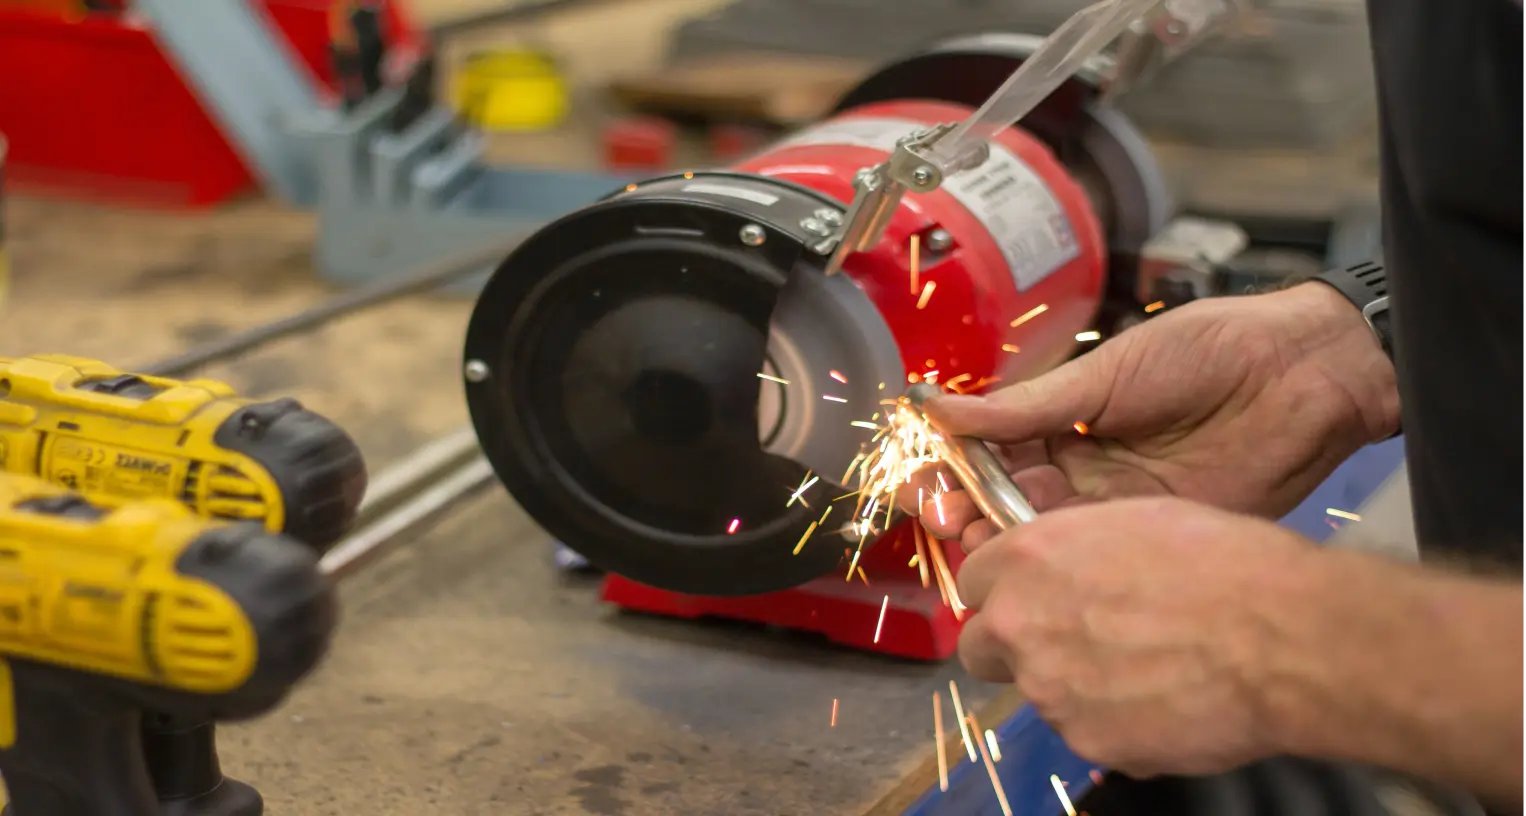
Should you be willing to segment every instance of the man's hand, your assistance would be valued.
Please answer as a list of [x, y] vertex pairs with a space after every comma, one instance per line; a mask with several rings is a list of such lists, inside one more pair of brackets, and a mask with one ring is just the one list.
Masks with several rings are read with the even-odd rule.
[[1262, 692], [1270, 653], [1280, 646], [1270, 615], [1277, 605], [1292, 602], [1302, 563], [1318, 552], [1304, 540], [1273, 524], [1169, 498], [1116, 501], [1055, 511], [1000, 535], [973, 553], [960, 568], [958, 586], [962, 601], [978, 613], [967, 622], [960, 639], [960, 660], [973, 676], [996, 682], [1012, 682], [1083, 758], [1135, 775], [1218, 772], [1276, 753], [1278, 746]]
[[[1048, 374], [978, 397], [944, 396], [930, 400], [926, 412], [944, 432], [1002, 443], [1015, 480], [1039, 510], [1079, 501], [1147, 495], [1178, 495], [1228, 509], [1276, 518], [1291, 509], [1358, 448], [1392, 434], [1399, 424], [1394, 369], [1357, 310], [1330, 286], [1312, 282], [1269, 295], [1199, 300], [1127, 331]], [[994, 533], [967, 498], [958, 492], [940, 498], [941, 511], [916, 506], [919, 489], [926, 500], [929, 474], [904, 489], [899, 503], [943, 538], [963, 538], [967, 551]], [[1085, 436], [1073, 429], [1078, 421], [1088, 427]]]
[[1472, 579], [1362, 554], [1324, 551], [1275, 524], [1168, 496], [1086, 504], [1053, 511], [993, 538], [970, 555], [958, 573], [961, 600], [976, 611], [960, 637], [960, 660], [975, 677], [1014, 684], [1083, 758], [1135, 775], [1217, 772], [1272, 755], [1293, 755], [1378, 765], [1461, 786], [1495, 802], [1520, 804], [1522, 792], [1522, 596], [1519, 581]]

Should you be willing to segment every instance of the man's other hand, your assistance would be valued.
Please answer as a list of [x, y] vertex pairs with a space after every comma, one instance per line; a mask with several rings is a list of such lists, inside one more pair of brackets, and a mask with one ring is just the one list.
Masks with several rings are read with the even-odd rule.
[[993, 682], [1012, 682], [1078, 754], [1091, 761], [1137, 776], [1220, 772], [1277, 753], [1277, 724], [1267, 721], [1268, 674], [1281, 666], [1281, 635], [1275, 623], [1288, 605], [1301, 603], [1308, 562], [1319, 554], [1310, 543], [1271, 523], [1171, 498], [1151, 498], [1100, 503], [1059, 510], [993, 538], [967, 558], [957, 578], [962, 600], [974, 611], [960, 637], [960, 661], [973, 676]]
[[[1359, 447], [1391, 435], [1399, 424], [1393, 367], [1356, 309], [1330, 286], [1311, 282], [1274, 294], [1197, 301], [1129, 330], [1048, 374], [979, 397], [947, 395], [930, 400], [926, 412], [945, 432], [999, 443], [1016, 481], [1039, 511], [1080, 501], [1151, 495], [1176, 495], [1232, 510], [1276, 518], [1294, 507]], [[923, 472], [902, 490], [898, 502], [941, 538], [961, 538], [967, 551], [995, 533], [968, 498], [956, 490], [933, 505], [929, 498], [934, 474]]]

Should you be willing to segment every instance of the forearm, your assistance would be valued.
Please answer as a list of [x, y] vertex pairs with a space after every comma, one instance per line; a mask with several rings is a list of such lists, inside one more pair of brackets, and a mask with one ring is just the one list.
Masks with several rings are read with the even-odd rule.
[[1290, 603], [1277, 627], [1277, 656], [1267, 682], [1268, 720], [1288, 753], [1378, 765], [1462, 787], [1489, 801], [1519, 805], [1522, 797], [1522, 591], [1519, 582], [1465, 578], [1352, 553], [1327, 552], [1312, 557], [1303, 603]]

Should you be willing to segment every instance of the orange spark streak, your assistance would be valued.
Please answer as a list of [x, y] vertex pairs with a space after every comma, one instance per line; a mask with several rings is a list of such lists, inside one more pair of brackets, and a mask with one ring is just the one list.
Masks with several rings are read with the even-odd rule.
[[922, 289], [916, 304], [916, 308], [920, 310], [925, 308], [933, 293], [937, 284], [933, 281], [928, 281]]
[[741, 524], [741, 520], [738, 518], [733, 518], [728, 527], [727, 532], [729, 534], [734, 534], [739, 528]]
[[792, 553], [794, 555], [798, 555], [802, 550], [805, 545], [818, 526], [818, 522], [812, 522], [801, 537], [798, 542]]
[[[1013, 812], [1007, 798], [1003, 787], [998, 776], [990, 755], [987, 751], [985, 745], [982, 741], [979, 745], [980, 753], [1002, 810], [1004, 816], [1013, 816]], [[1072, 812], [1069, 816], [1076, 816]]]
[[1048, 308], [1047, 304], [1041, 304], [1028, 312], [1009, 323], [1010, 327], [1015, 328], [1045, 312]]
[[969, 728], [955, 680], [950, 680], [949, 684], [954, 711], [961, 733], [961, 737], [971, 762], [977, 761], [977, 753], [973, 741], [969, 732]]
[[910, 285], [910, 293], [914, 295], [919, 292], [920, 262], [920, 236], [915, 234], [910, 237], [909, 281]]
[[888, 609], [889, 597], [887, 593], [884, 597], [875, 632], [873, 642], [877, 644], [880, 640], [882, 630]]
[[941, 706], [941, 693], [935, 690], [933, 696], [935, 735], [935, 743], [937, 751], [940, 791], [946, 792], [948, 788], [948, 773], [943, 721]]
[[839, 700], [834, 697], [832, 705], [830, 724], [829, 727], [835, 727], [837, 719]]

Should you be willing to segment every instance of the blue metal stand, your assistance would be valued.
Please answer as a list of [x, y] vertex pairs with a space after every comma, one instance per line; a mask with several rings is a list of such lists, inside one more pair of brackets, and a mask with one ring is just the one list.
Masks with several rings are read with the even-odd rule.
[[[437, 106], [397, 133], [386, 126], [403, 93], [394, 89], [381, 92], [350, 113], [324, 107], [319, 90], [288, 46], [244, 0], [135, 0], [134, 9], [145, 16], [170, 59], [269, 191], [293, 206], [318, 208], [320, 224], [315, 266], [330, 281], [351, 285], [400, 274], [479, 246], [501, 245], [506, 236], [529, 231], [618, 189], [629, 179], [604, 174], [494, 166], [483, 161], [482, 135], [459, 124], [451, 111]], [[455, 288], [474, 293], [483, 282], [477, 278]]]
[[[1031, 706], [1024, 706], [1010, 719], [994, 728], [1003, 757], [995, 766], [1013, 813], [1022, 816], [1059, 816], [1064, 812], [1050, 780], [1052, 773], [1068, 784], [1066, 790], [1072, 801], [1078, 802], [1093, 785], [1089, 773], [1097, 767], [1074, 755], [1055, 731], [1039, 719]], [[1363, 449], [1340, 467], [1296, 509], [1281, 520], [1284, 525], [1319, 543], [1335, 531], [1327, 522], [1326, 508], [1354, 511], [1361, 507], [1402, 464], [1404, 453], [1400, 438]], [[949, 772], [949, 790], [944, 793], [934, 786], [906, 811], [904, 816], [1002, 816], [1002, 811], [983, 763], [971, 763], [961, 756]]]
[[[451, 112], [437, 107], [397, 133], [386, 127], [403, 94], [389, 90], [372, 97], [352, 112], [325, 110], [311, 113], [292, 126], [292, 137], [306, 143], [318, 181], [316, 205], [320, 223], [316, 252], [317, 266], [326, 278], [348, 285], [394, 276], [477, 246], [499, 245], [515, 234], [529, 235], [552, 218], [587, 205], [627, 183], [625, 178], [600, 174], [492, 166], [482, 161], [483, 139], [477, 131], [461, 126]], [[466, 281], [456, 289], [474, 293], [484, 281], [482, 277]]]

